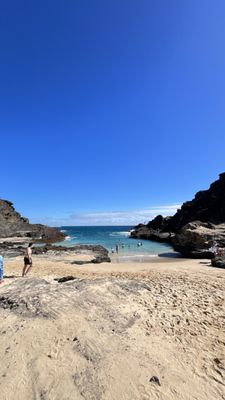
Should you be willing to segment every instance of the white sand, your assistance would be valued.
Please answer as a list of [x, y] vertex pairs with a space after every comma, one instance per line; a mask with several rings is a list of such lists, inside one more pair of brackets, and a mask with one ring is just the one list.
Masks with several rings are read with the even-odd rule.
[[[75, 256], [65, 255], [56, 258], [52, 255], [47, 256], [34, 256], [34, 265], [27, 279], [34, 277], [44, 277], [54, 286], [53, 278], [71, 275], [84, 279], [84, 287], [81, 292], [75, 290], [73, 295], [77, 305], [73, 309], [70, 295], [65, 305], [59, 297], [55, 303], [46, 299], [46, 307], [53, 307], [57, 315], [55, 319], [21, 317], [12, 311], [0, 309], [1, 326], [0, 331], [0, 400], [29, 400], [33, 399], [48, 400], [145, 400], [149, 399], [172, 400], [214, 400], [225, 399], [225, 304], [224, 300], [225, 278], [225, 270], [212, 268], [208, 260], [162, 259], [154, 259], [147, 263], [105, 263], [96, 265], [88, 264], [81, 266], [68, 264]], [[6, 276], [14, 275], [20, 279], [23, 257], [6, 260], [5, 271]], [[6, 278], [4, 286], [0, 287], [0, 298], [3, 291], [18, 279]], [[132, 289], [132, 283], [147, 285], [147, 289]], [[153, 376], [158, 376], [161, 386], [148, 381]], [[82, 255], [83, 259], [89, 260], [88, 256]]]

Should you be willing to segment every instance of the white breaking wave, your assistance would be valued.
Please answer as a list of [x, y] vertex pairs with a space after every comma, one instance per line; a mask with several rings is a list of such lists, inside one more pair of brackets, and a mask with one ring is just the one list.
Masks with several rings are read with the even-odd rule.
[[120, 232], [114, 232], [109, 235], [113, 237], [119, 236], [122, 236], [127, 237], [131, 234], [130, 233], [129, 231], [122, 231]]
[[72, 238], [70, 236], [66, 236], [65, 240], [70, 240]]

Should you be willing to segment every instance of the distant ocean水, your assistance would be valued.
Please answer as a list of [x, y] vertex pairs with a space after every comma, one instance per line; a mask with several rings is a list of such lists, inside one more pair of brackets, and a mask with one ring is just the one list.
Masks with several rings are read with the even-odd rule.
[[70, 246], [78, 244], [88, 244], [101, 245], [108, 249], [110, 252], [115, 251], [117, 244], [118, 246], [120, 255], [157, 255], [161, 253], [167, 253], [173, 251], [170, 245], [151, 241], [147, 240], [133, 239], [129, 238], [129, 232], [133, 226], [64, 226], [59, 228], [66, 236], [65, 241], [61, 242], [64, 246]]

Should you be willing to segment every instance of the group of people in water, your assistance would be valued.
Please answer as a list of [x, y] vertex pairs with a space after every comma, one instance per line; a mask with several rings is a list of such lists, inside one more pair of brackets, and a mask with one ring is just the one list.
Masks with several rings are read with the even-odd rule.
[[[119, 251], [119, 249], [120, 245], [123, 250], [125, 248], [125, 244], [123, 243], [119, 244], [117, 244], [116, 243], [115, 248], [111, 248], [111, 253], [115, 253], [115, 251], [118, 255]], [[142, 242], [138, 242], [137, 245], [137, 247], [139, 247], [143, 245], [143, 244]], [[127, 248], [130, 248], [130, 244], [129, 245], [128, 243]]]
[[[32, 249], [33, 243], [31, 242], [25, 250], [24, 253], [24, 264], [22, 272], [22, 277], [25, 277], [31, 268], [33, 264], [32, 261]], [[0, 255], [0, 284], [2, 284], [4, 280], [4, 259], [2, 255]]]

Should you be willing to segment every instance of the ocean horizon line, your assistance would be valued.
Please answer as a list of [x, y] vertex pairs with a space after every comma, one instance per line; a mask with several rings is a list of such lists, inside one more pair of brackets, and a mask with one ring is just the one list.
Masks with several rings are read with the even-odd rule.
[[58, 228], [64, 228], [75, 227], [79, 228], [86, 227], [90, 228], [92, 227], [96, 228], [97, 227], [133, 227], [136, 225], [62, 225], [60, 226], [55, 226]]

